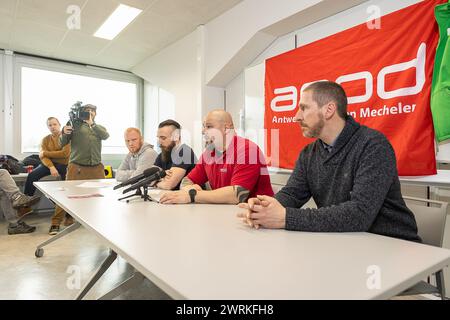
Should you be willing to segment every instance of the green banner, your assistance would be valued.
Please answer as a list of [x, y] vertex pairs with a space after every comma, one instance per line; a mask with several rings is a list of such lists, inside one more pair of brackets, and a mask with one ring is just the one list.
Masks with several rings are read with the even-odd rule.
[[433, 75], [431, 95], [431, 108], [433, 119], [436, 138], [439, 142], [450, 139], [450, 0], [449, 2], [435, 7], [435, 15], [439, 28], [440, 37], [436, 53], [435, 63]]

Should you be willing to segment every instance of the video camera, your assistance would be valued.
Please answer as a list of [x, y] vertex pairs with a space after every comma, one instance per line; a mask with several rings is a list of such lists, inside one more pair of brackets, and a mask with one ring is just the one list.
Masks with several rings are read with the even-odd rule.
[[73, 128], [76, 123], [83, 122], [84, 120], [88, 120], [90, 117], [90, 112], [85, 110], [85, 106], [83, 106], [81, 101], [78, 101], [74, 104], [73, 104], [69, 113], [70, 120], [70, 124]]

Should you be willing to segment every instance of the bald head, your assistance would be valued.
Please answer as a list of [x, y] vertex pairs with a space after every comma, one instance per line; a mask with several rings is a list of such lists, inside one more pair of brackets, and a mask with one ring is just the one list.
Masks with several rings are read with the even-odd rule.
[[228, 129], [234, 129], [234, 126], [231, 114], [228, 112], [222, 109], [214, 109], [208, 113], [206, 117], [205, 122], [217, 122], [222, 124]]
[[230, 114], [224, 110], [220, 109], [216, 109], [209, 112], [205, 118], [204, 122], [204, 126], [203, 133], [206, 147], [215, 149], [221, 151], [225, 150], [235, 134], [234, 130], [234, 126], [232, 118]]

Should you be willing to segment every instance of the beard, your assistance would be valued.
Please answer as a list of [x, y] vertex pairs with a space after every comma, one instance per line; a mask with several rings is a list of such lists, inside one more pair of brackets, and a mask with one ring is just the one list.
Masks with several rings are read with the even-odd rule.
[[213, 151], [215, 149], [215, 145], [213, 139], [210, 137], [206, 135], [203, 135], [204, 147], [205, 150]]
[[211, 141], [205, 141], [205, 146], [204, 144], [205, 149], [211, 151], [215, 150], [215, 144]]
[[308, 138], [315, 138], [319, 137], [321, 133], [323, 128], [324, 128], [325, 124], [324, 116], [321, 114], [319, 114], [319, 119], [317, 123], [316, 124], [312, 126], [308, 126], [303, 123], [301, 123], [302, 128], [307, 127], [310, 130], [304, 131], [303, 132], [304, 136]]
[[172, 141], [170, 145], [166, 147], [164, 147], [160, 145], [161, 151], [161, 157], [163, 162], [169, 162], [167, 161], [171, 160], [171, 155], [172, 151], [176, 144], [175, 141]]

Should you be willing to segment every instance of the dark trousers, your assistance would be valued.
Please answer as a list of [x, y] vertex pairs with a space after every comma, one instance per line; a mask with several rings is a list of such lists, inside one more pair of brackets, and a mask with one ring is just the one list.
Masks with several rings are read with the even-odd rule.
[[[36, 188], [32, 183], [38, 181], [42, 178], [51, 174], [49, 168], [41, 164], [37, 167], [30, 173], [28, 175], [27, 179], [25, 183], [24, 192], [26, 195], [30, 196], [34, 195]], [[66, 175], [67, 165], [60, 164], [54, 163], [54, 165], [56, 169], [60, 175], [62, 180], [65, 180]]]

